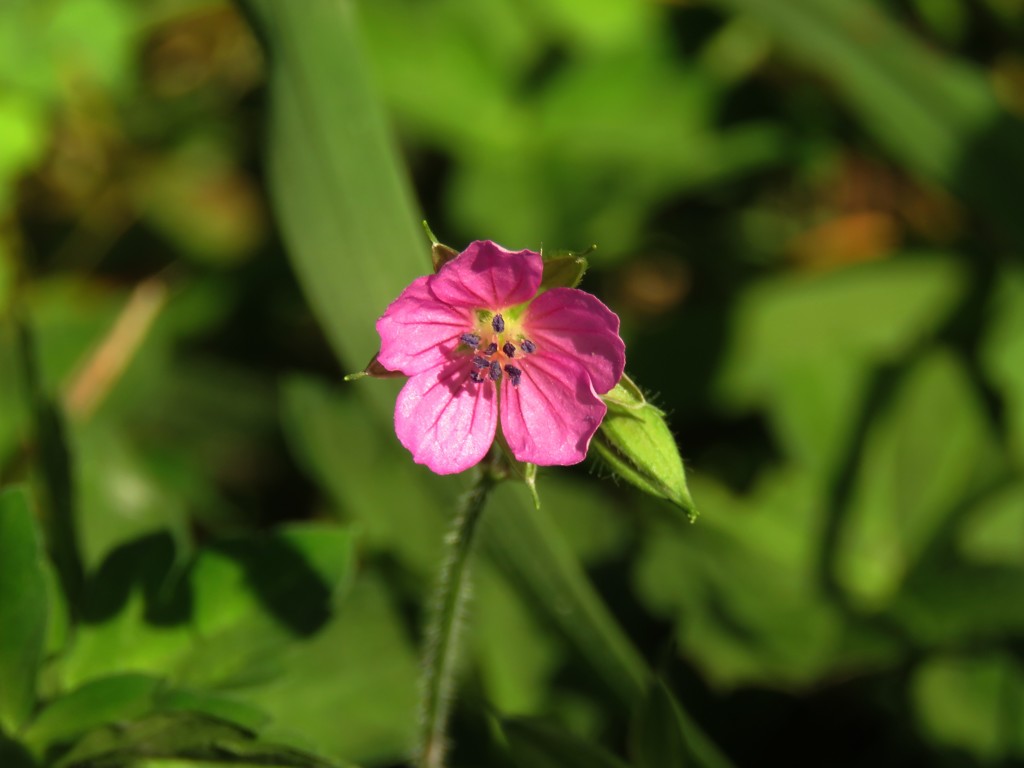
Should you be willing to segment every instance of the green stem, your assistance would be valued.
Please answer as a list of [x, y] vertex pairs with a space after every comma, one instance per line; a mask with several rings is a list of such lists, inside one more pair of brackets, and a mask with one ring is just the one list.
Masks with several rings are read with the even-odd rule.
[[462, 618], [470, 591], [468, 562], [474, 539], [474, 534], [488, 495], [496, 480], [485, 468], [464, 500], [447, 540], [449, 551], [441, 572], [433, 604], [433, 611], [427, 631], [421, 705], [420, 736], [417, 764], [418, 768], [443, 768], [447, 744], [445, 732], [450, 709], [458, 658], [458, 644]]

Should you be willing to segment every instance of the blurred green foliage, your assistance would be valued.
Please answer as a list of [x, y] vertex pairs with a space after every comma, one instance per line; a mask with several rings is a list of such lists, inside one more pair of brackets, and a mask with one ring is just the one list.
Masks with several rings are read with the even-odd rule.
[[399, 381], [340, 382], [375, 352], [374, 320], [402, 288], [431, 267], [420, 212], [447, 244], [491, 238], [513, 248], [595, 250], [584, 283], [622, 316], [630, 374], [672, 423], [701, 516], [693, 526], [667, 503], [610, 482], [602, 464], [539, 473], [540, 511], [523, 487], [499, 487], [485, 513], [453, 732], [452, 766], [998, 765], [1024, 761], [1024, 226], [1024, 4], [1018, 0], [475, 0], [247, 0], [3, 0], [0, 4], [0, 627], [0, 765], [9, 766], [401, 765], [415, 740], [419, 637], [448, 522], [465, 481], [433, 476], [397, 445], [389, 418]]

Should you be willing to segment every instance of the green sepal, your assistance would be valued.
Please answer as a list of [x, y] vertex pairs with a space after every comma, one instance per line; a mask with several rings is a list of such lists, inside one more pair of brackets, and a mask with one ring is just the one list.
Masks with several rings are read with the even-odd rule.
[[374, 356], [362, 371], [345, 375], [343, 381], [348, 382], [357, 380], [365, 377], [380, 378], [396, 378], [404, 376], [401, 372], [389, 370], [379, 363], [377, 355]]
[[602, 398], [609, 410], [591, 444], [598, 454], [616, 475], [652, 495], [669, 500], [683, 510], [691, 523], [697, 518], [697, 511], [689, 494], [682, 460], [676, 444], [662, 412], [647, 401], [638, 386], [624, 374], [619, 383]]
[[543, 256], [543, 274], [540, 288], [541, 292], [556, 287], [565, 287], [574, 288], [579, 285], [588, 267], [588, 260], [584, 257], [596, 247], [592, 246], [579, 254], [569, 251], [559, 251]]
[[459, 252], [452, 248], [439, 242], [437, 238], [429, 226], [428, 222], [424, 220], [422, 223], [424, 228], [431, 243], [431, 255], [434, 273], [436, 273], [447, 263], [459, 255]]
[[536, 480], [538, 468], [536, 464], [521, 462], [515, 458], [504, 437], [499, 431], [495, 440], [495, 446], [488, 459], [488, 469], [498, 480], [508, 480], [521, 481], [527, 486], [536, 509], [540, 510], [541, 506]]

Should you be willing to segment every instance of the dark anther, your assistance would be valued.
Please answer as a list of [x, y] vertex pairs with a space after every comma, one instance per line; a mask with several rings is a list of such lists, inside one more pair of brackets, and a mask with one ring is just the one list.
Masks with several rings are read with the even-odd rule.
[[504, 354], [511, 358], [515, 356], [516, 349], [514, 345], [510, 342], [506, 342], [502, 347]]
[[487, 356], [493, 355], [497, 350], [497, 344], [492, 342], [483, 352], [484, 355]]
[[485, 380], [483, 374], [479, 371], [473, 370], [470, 374], [470, 378], [477, 383], [481, 383]]
[[502, 369], [499, 362], [495, 361], [490, 364], [489, 376], [491, 380], [496, 382], [500, 380], [502, 376]]
[[517, 386], [519, 385], [522, 372], [518, 367], [511, 365], [505, 365], [504, 370], [508, 374], [510, 381], [513, 386]]
[[523, 340], [520, 345], [523, 351], [528, 354], [533, 354], [536, 350], [536, 345], [532, 341], [528, 340]]
[[460, 341], [468, 346], [475, 348], [480, 344], [480, 338], [478, 335], [470, 333], [465, 333], [460, 337]]
[[472, 362], [473, 365], [478, 369], [488, 368], [490, 366], [490, 362], [484, 358], [478, 356], [474, 356]]
[[505, 325], [503, 318], [501, 314], [496, 314], [492, 319], [492, 328], [496, 333], [500, 333], [504, 331]]

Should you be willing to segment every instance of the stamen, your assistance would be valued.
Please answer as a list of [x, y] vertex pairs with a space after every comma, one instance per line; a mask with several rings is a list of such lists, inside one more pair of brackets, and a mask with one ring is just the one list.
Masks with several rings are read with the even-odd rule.
[[479, 346], [480, 342], [480, 337], [476, 334], [469, 333], [465, 333], [460, 337], [460, 341], [470, 347], [475, 348]]
[[535, 343], [529, 340], [524, 340], [520, 344], [521, 348], [525, 353], [530, 354], [534, 353], [536, 351], [536, 347]]
[[500, 380], [502, 376], [502, 370], [501, 365], [497, 361], [493, 361], [490, 365], [489, 376], [491, 380], [496, 382]]
[[520, 380], [522, 373], [521, 369], [509, 364], [504, 367], [505, 372], [508, 374], [510, 381], [513, 386], [519, 386]]
[[516, 349], [514, 345], [510, 342], [506, 342], [502, 347], [503, 351], [509, 358], [513, 358], [515, 355]]
[[490, 362], [484, 358], [478, 356], [474, 356], [472, 360], [472, 364], [478, 369], [482, 369], [490, 367]]
[[482, 383], [484, 380], [484, 375], [479, 371], [474, 370], [470, 372], [470, 377], [474, 382], [478, 383]]
[[486, 356], [490, 356], [496, 353], [498, 347], [496, 343], [492, 342], [483, 352], [482, 354]]
[[496, 314], [492, 319], [492, 328], [496, 333], [500, 333], [504, 331], [505, 325], [503, 318], [501, 314]]

